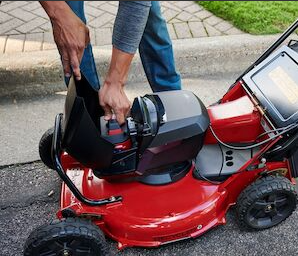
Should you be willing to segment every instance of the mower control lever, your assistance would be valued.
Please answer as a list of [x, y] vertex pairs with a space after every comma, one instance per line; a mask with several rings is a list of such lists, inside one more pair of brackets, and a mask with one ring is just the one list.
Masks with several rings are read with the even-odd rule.
[[121, 134], [122, 132], [122, 130], [119, 124], [116, 119], [112, 119], [108, 121], [107, 124], [108, 131], [108, 135], [114, 135]]
[[120, 126], [116, 119], [112, 119], [108, 121], [107, 125], [110, 130], [120, 129]]

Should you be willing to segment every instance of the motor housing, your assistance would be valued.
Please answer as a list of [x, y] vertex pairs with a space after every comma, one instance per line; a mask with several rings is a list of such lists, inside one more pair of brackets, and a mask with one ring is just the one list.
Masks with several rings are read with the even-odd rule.
[[85, 166], [93, 169], [97, 177], [118, 180], [125, 176], [130, 177], [160, 172], [173, 165], [190, 161], [195, 157], [202, 146], [205, 133], [209, 125], [209, 117], [205, 105], [190, 91], [171, 91], [148, 94], [143, 97], [135, 98], [131, 111], [131, 116], [127, 118], [126, 123], [120, 127], [115, 120], [108, 121], [104, 120], [103, 111], [98, 102], [97, 92], [92, 89], [85, 78], [80, 81], [70, 80], [64, 113], [62, 146], [63, 150]]

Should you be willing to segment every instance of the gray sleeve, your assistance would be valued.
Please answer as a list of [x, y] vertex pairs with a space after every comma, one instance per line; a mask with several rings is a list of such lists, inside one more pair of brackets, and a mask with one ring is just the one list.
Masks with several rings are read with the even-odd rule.
[[151, 5], [151, 1], [119, 1], [119, 6], [117, 14], [114, 25], [112, 40], [112, 43], [114, 47], [124, 52], [134, 54], [138, 48], [146, 25]]

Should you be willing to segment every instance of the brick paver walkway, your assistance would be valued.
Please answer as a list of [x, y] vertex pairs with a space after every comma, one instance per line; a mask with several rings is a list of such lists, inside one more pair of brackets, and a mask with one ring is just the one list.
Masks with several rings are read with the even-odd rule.
[[[55, 45], [53, 39], [51, 29], [51, 25], [45, 12], [37, 1], [4, 1], [0, 6], [0, 54], [5, 53], [54, 49]], [[162, 11], [168, 23], [168, 29], [172, 39], [195, 38], [225, 35], [238, 34], [242, 32], [234, 27], [229, 23], [215, 16], [192, 1], [161, 1]], [[113, 24], [118, 6], [118, 1], [85, 1], [85, 11], [87, 18], [90, 31], [92, 44], [97, 46], [111, 44], [111, 40]]]

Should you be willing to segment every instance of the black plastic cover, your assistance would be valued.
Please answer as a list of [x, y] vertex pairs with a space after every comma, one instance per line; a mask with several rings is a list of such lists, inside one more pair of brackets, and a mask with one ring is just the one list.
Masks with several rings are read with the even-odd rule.
[[114, 144], [104, 139], [99, 132], [99, 116], [102, 115], [98, 100], [97, 92], [93, 90], [83, 76], [81, 81], [76, 81], [72, 78], [69, 83], [68, 92], [65, 103], [65, 107], [63, 125], [63, 129], [62, 146], [64, 150], [81, 163], [86, 166], [92, 168], [107, 168], [111, 165], [113, 156]]
[[154, 122], [149, 122], [149, 126], [153, 123], [157, 121], [157, 125], [158, 129], [156, 133], [151, 133], [148, 139], [145, 137], [146, 146], [144, 151], [139, 152], [142, 156], [138, 164], [137, 169], [138, 173], [143, 174], [150, 174], [153, 172], [158, 172], [163, 169], [172, 164], [191, 160], [195, 157], [202, 147], [205, 134], [210, 122], [207, 110], [203, 104], [192, 92], [180, 90], [178, 91], [169, 91], [156, 93], [144, 96], [144, 102], [152, 101], [157, 111], [153, 112], [148, 111], [146, 120], [154, 120]]
[[189, 91], [181, 90], [177, 91], [170, 91], [155, 93], [153, 94], [159, 97], [163, 105], [165, 113], [163, 117], [163, 124], [159, 128], [158, 132], [155, 137], [150, 146], [150, 147], [154, 147], [166, 144], [175, 141], [189, 138], [198, 135], [203, 135], [206, 131], [209, 126], [210, 122], [207, 110], [203, 103], [201, 101], [196, 95]]

